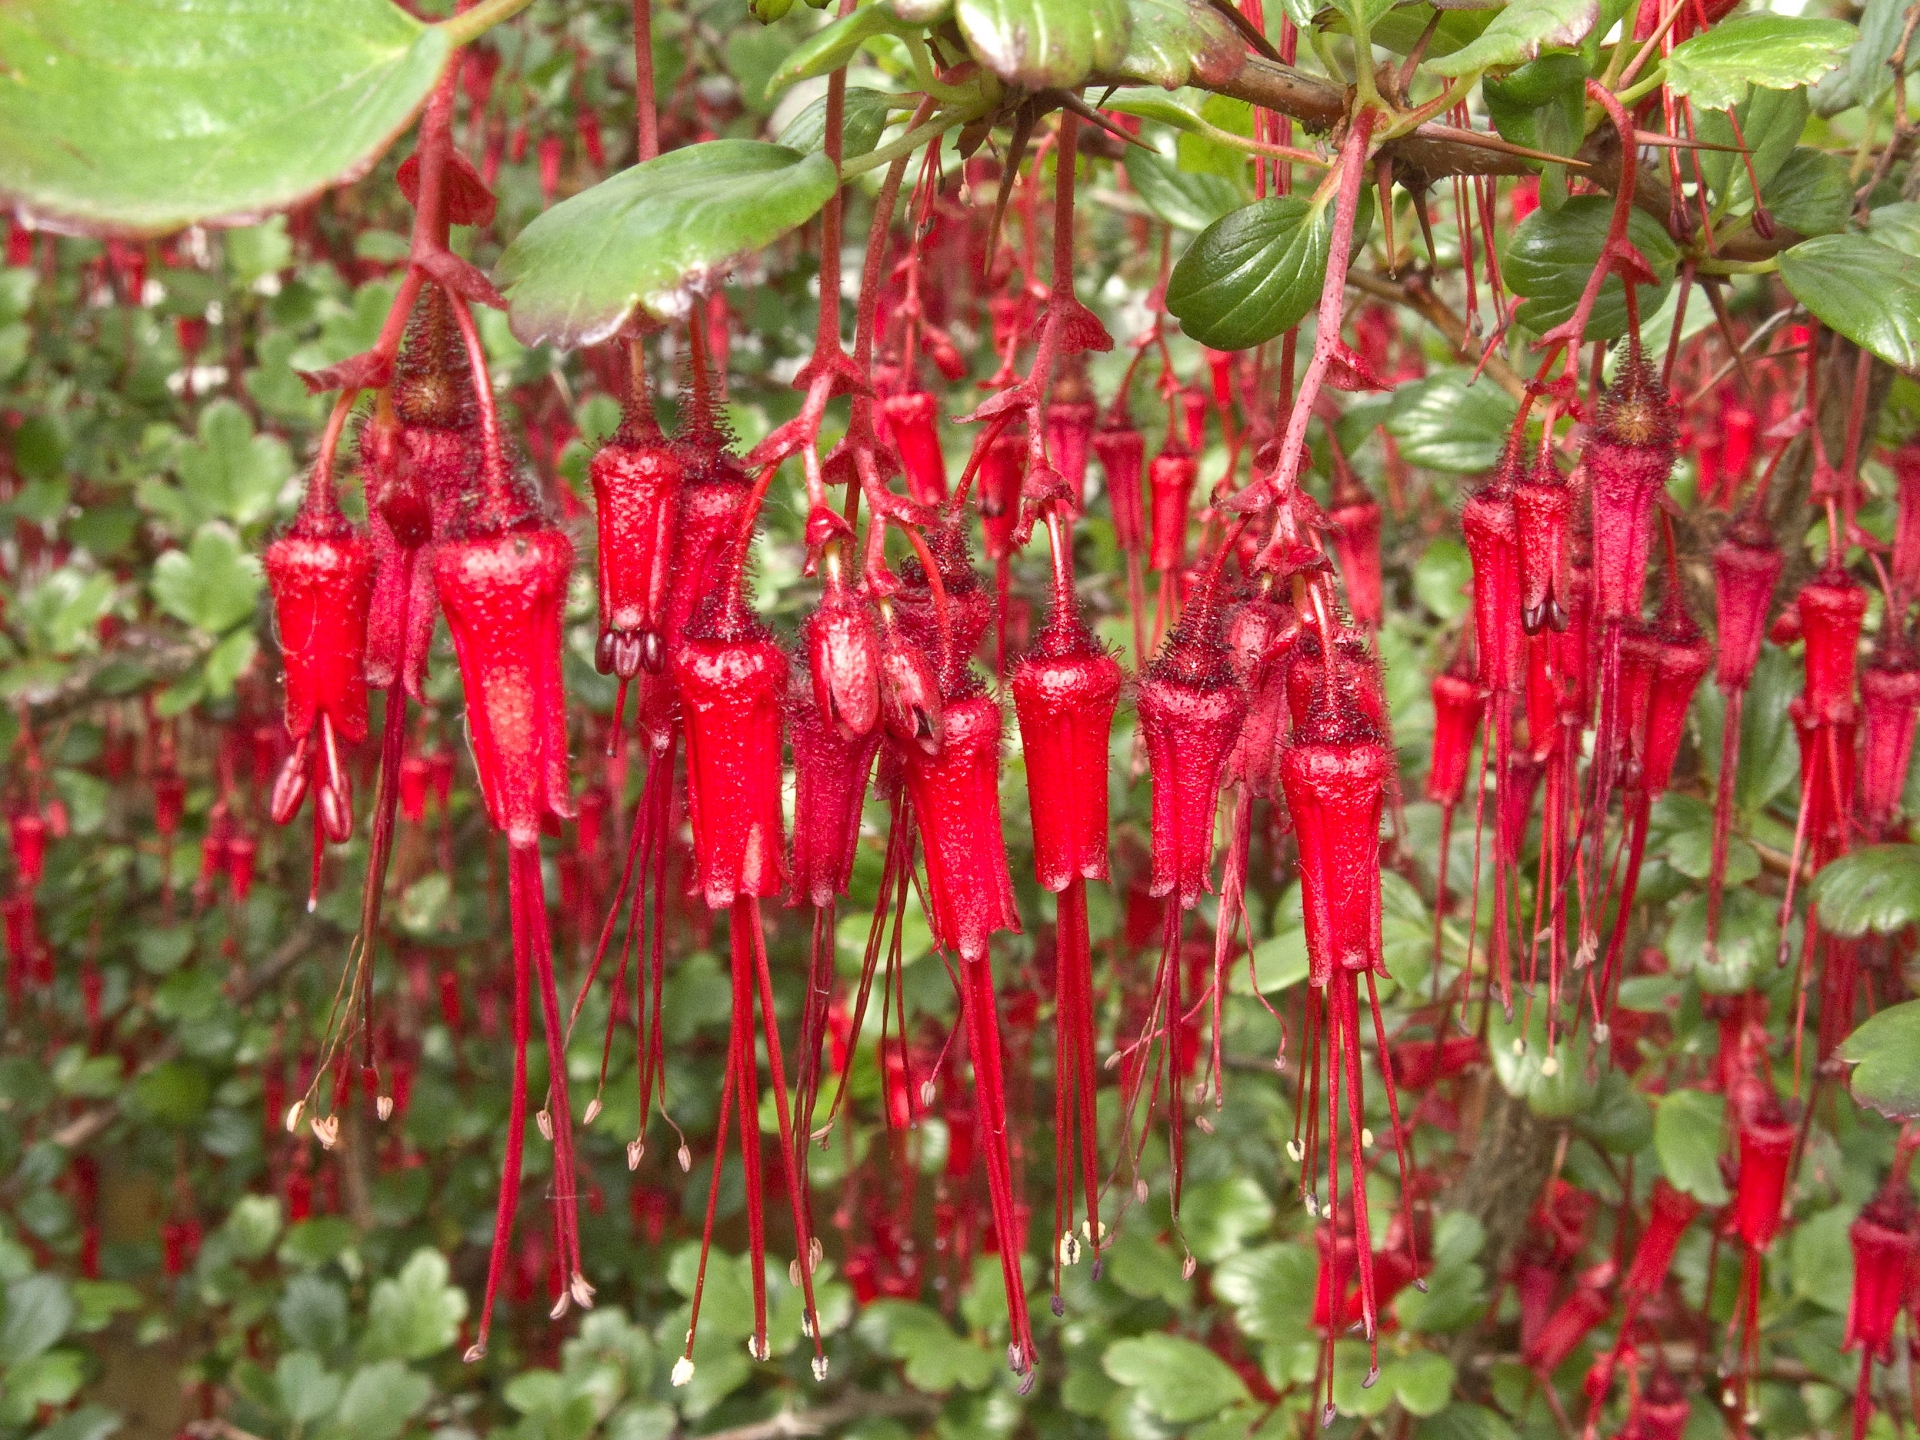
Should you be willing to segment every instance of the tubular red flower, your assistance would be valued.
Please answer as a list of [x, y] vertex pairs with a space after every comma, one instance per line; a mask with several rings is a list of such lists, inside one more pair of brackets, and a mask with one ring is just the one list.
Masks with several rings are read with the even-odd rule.
[[781, 787], [783, 708], [788, 676], [787, 657], [761, 625], [737, 611], [708, 626], [690, 626], [673, 658], [673, 674], [680, 696], [687, 733], [689, 815], [694, 837], [699, 889], [710, 909], [728, 908], [739, 896], [764, 897], [778, 895], [786, 882]]
[[1479, 675], [1484, 688], [1496, 692], [1514, 692], [1522, 682], [1524, 665], [1521, 575], [1517, 524], [1510, 485], [1500, 478], [1471, 494], [1462, 512], [1462, 527], [1473, 570], [1474, 611]]
[[1911, 440], [1891, 456], [1897, 489], [1897, 515], [1890, 567], [1890, 575], [1896, 594], [1910, 599], [1920, 592], [1920, 440]]
[[1435, 719], [1426, 789], [1427, 799], [1448, 808], [1458, 804], [1464, 793], [1473, 743], [1479, 728], [1484, 706], [1483, 692], [1475, 682], [1449, 670], [1435, 676], [1431, 688]]
[[826, 721], [818, 707], [816, 686], [798, 669], [788, 691], [787, 717], [794, 758], [796, 793], [792, 848], [793, 901], [825, 908], [847, 889], [857, 852], [862, 808], [881, 737], [878, 730], [850, 739]]
[[1852, 711], [1858, 642], [1867, 602], [1867, 591], [1838, 567], [1830, 567], [1800, 589], [1796, 602], [1804, 639], [1805, 683], [1804, 700], [1812, 717], [1829, 723]]
[[1911, 761], [1916, 722], [1920, 717], [1920, 657], [1904, 642], [1887, 643], [1884, 637], [1861, 674], [1863, 733], [1859, 769], [1861, 815], [1874, 837], [1891, 838], [1899, 827], [1902, 798]]
[[1086, 474], [1098, 411], [1091, 399], [1070, 399], [1064, 397], [1061, 387], [1057, 386], [1045, 416], [1049, 454], [1055, 467], [1067, 483], [1076, 513], [1084, 511]]
[[1690, 1195], [1673, 1187], [1663, 1178], [1656, 1178], [1650, 1200], [1650, 1218], [1634, 1249], [1633, 1260], [1622, 1282], [1623, 1293], [1629, 1297], [1643, 1299], [1657, 1294], [1664, 1284], [1680, 1239], [1700, 1210], [1700, 1203]]
[[1078, 615], [1056, 613], [1012, 674], [1010, 683], [1026, 761], [1036, 873], [1042, 888], [1058, 894], [1077, 878], [1106, 879], [1108, 872], [1108, 742], [1123, 675], [1119, 664], [1096, 644]]
[[1355, 477], [1352, 484], [1358, 495], [1335, 496], [1336, 503], [1327, 516], [1333, 527], [1329, 537], [1344, 582], [1347, 601], [1356, 622], [1365, 627], [1377, 628], [1383, 619], [1383, 583], [1380, 552], [1381, 508]]
[[1152, 541], [1149, 556], [1149, 569], [1162, 572], [1177, 571], [1186, 564], [1188, 516], [1198, 471], [1197, 463], [1190, 453], [1170, 447], [1154, 458], [1149, 467], [1148, 486], [1151, 495]]
[[1748, 511], [1729, 526], [1723, 539], [1713, 552], [1717, 624], [1719, 645], [1716, 682], [1723, 691], [1745, 689], [1751, 677], [1765, 633], [1772, 594], [1786, 560], [1771, 531], [1755, 512]]
[[1103, 468], [1116, 544], [1123, 553], [1136, 556], [1144, 552], [1146, 535], [1143, 503], [1142, 482], [1145, 463], [1145, 440], [1131, 422], [1123, 416], [1109, 418], [1092, 436], [1092, 447]]
[[1604, 624], [1638, 620], [1641, 612], [1651, 540], [1651, 513], [1673, 467], [1676, 426], [1675, 412], [1667, 391], [1636, 348], [1601, 399], [1596, 422], [1581, 462], [1591, 485], [1593, 568], [1598, 613]]
[[1891, 1363], [1894, 1330], [1906, 1297], [1911, 1268], [1920, 1253], [1920, 1235], [1916, 1235], [1916, 1216], [1913, 1200], [1903, 1177], [1896, 1186], [1889, 1186], [1865, 1206], [1850, 1227], [1849, 1237], [1854, 1259], [1854, 1279], [1843, 1349], [1861, 1349], [1863, 1365], [1872, 1360]]
[[943, 504], [949, 495], [945, 460], [938, 437], [936, 398], [929, 392], [913, 391], [886, 397], [880, 403], [881, 417], [899, 455], [906, 476], [909, 495], [915, 502], [926, 505]]
[[1537, 468], [1511, 490], [1520, 573], [1520, 608], [1523, 627], [1530, 635], [1543, 629], [1565, 630], [1568, 619], [1570, 548], [1570, 524], [1574, 506], [1572, 490], [1549, 462]]
[[905, 751], [907, 785], [925, 843], [928, 918], [937, 945], [970, 961], [984, 961], [990, 936], [998, 930], [1020, 931], [1001, 829], [998, 780], [1002, 715], [991, 697], [977, 692], [946, 700], [943, 740], [934, 754], [917, 747]]
[[1248, 698], [1234, 678], [1207, 600], [1197, 599], [1139, 684], [1137, 705], [1153, 783], [1152, 814], [1152, 895], [1177, 894], [1181, 908], [1191, 908], [1202, 893], [1212, 893], [1212, 862], [1215, 819], [1224, 772], [1247, 711]]
[[588, 471], [596, 502], [600, 632], [595, 661], [600, 670], [629, 680], [643, 669], [658, 672], [666, 661], [667, 596], [683, 472], [681, 460], [658, 431], [649, 434], [631, 415], [614, 437], [595, 454]]
[[1020, 520], [1021, 494], [1027, 459], [1027, 449], [1024, 439], [1009, 428], [1000, 432], [988, 445], [979, 467], [977, 478], [978, 505], [983, 521], [986, 557], [997, 564], [1010, 556], [1015, 548], [1015, 532]]

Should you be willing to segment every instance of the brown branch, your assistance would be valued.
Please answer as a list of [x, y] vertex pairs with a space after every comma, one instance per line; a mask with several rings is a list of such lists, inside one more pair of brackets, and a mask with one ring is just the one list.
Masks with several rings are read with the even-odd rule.
[[99, 701], [137, 692], [153, 684], [167, 684], [186, 675], [202, 662], [213, 646], [210, 639], [170, 635], [137, 626], [120, 633], [109, 650], [80, 660], [62, 677], [50, 682], [28, 684], [13, 697], [16, 704], [24, 705], [34, 721], [51, 720]]
[[[1471, 336], [1464, 321], [1432, 290], [1424, 273], [1416, 272], [1400, 283], [1370, 272], [1349, 271], [1348, 283], [1369, 295], [1405, 306], [1423, 317], [1439, 331], [1461, 358], [1469, 364], [1480, 364], [1485, 347]], [[1525, 399], [1527, 382], [1506, 361], [1494, 354], [1485, 358], [1484, 373], [1517, 401]]]

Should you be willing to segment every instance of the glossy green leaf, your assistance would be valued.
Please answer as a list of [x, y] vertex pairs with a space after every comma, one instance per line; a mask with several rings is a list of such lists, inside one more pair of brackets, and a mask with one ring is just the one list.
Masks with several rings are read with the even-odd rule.
[[1578, 1052], [1563, 1039], [1549, 1052], [1544, 988], [1529, 1006], [1524, 985], [1514, 986], [1514, 1013], [1510, 1020], [1496, 1011], [1490, 1022], [1487, 1044], [1497, 1077], [1509, 1094], [1526, 1099], [1532, 1111], [1546, 1119], [1573, 1119], [1590, 1108], [1597, 1095], [1597, 1081], [1579, 1061]]
[[1106, 1350], [1102, 1364], [1108, 1375], [1119, 1384], [1137, 1390], [1142, 1402], [1155, 1417], [1177, 1424], [1209, 1419], [1225, 1408], [1249, 1398], [1245, 1384], [1229, 1365], [1211, 1350], [1191, 1340], [1168, 1334], [1152, 1334], [1117, 1341]]
[[1689, 97], [1697, 107], [1724, 110], [1736, 105], [1753, 85], [1775, 89], [1790, 89], [1808, 85], [1842, 64], [1857, 35], [1853, 26], [1840, 21], [1755, 12], [1727, 19], [1677, 45], [1668, 59], [1667, 86], [1677, 96]]
[[1897, 48], [1910, 5], [1908, 0], [1866, 0], [1859, 17], [1859, 38], [1851, 48], [1845, 65], [1822, 77], [1812, 91], [1813, 109], [1822, 116], [1832, 116], [1854, 105], [1875, 103], [1891, 87], [1893, 76], [1888, 63]]
[[1030, 89], [1080, 86], [1091, 74], [1116, 72], [1126, 58], [1131, 37], [1131, 13], [1127, 0], [958, 0], [955, 18], [972, 55], [1003, 81]]
[[1872, 210], [1867, 216], [1867, 234], [1875, 241], [1916, 259], [1920, 259], [1920, 203], [1900, 202]]
[[767, 81], [764, 91], [769, 98], [797, 81], [824, 75], [847, 64], [868, 41], [893, 29], [898, 22], [886, 6], [867, 5], [833, 21], [795, 48]]
[[413, 118], [450, 54], [446, 36], [388, 0], [191, 0], [11, 0], [0, 15], [0, 196], [63, 226], [93, 231], [159, 235], [196, 222], [247, 217], [289, 207], [327, 187], [362, 175]]
[[[1257, 200], [1217, 220], [1198, 235], [1172, 269], [1165, 301], [1190, 338], [1213, 349], [1238, 350], [1255, 346], [1299, 323], [1318, 304], [1330, 253], [1333, 205], [1318, 208], [1296, 195]], [[1363, 204], [1356, 220], [1356, 236], [1364, 236], [1370, 223], [1371, 207]]]
[[0, 1375], [41, 1355], [62, 1338], [73, 1318], [75, 1307], [66, 1286], [53, 1274], [36, 1272], [7, 1286], [0, 1309]]
[[1815, 237], [1787, 250], [1780, 255], [1780, 275], [1788, 290], [1826, 325], [1899, 369], [1920, 369], [1920, 276], [1913, 258], [1861, 234], [1847, 233]]
[[1231, 23], [1207, 0], [1130, 0], [1131, 26], [1125, 54], [1118, 68], [1119, 75], [1134, 83], [1172, 89], [1188, 84], [1192, 79], [1210, 77], [1239, 62], [1243, 44]]
[[1438, 1415], [1424, 1422], [1420, 1428], [1421, 1440], [1515, 1440], [1516, 1433], [1507, 1420], [1496, 1411], [1482, 1406], [1466, 1404], [1457, 1404], [1448, 1407]]
[[1920, 1118], [1920, 999], [1882, 1008], [1843, 1040], [1836, 1053], [1842, 1061], [1852, 1066], [1850, 1089], [1855, 1100], [1894, 1120]]
[[1695, 130], [1700, 141], [1730, 147], [1746, 146], [1746, 161], [1735, 149], [1695, 151], [1701, 174], [1715, 195], [1735, 206], [1750, 206], [1753, 192], [1748, 169], [1764, 191], [1794, 149], [1805, 127], [1809, 112], [1806, 89], [1754, 89], [1731, 111], [1701, 109], [1695, 115]]
[[[894, 108], [900, 104], [891, 94], [864, 87], [851, 86], [845, 91], [842, 131], [842, 159], [851, 159], [871, 152], [878, 144]], [[824, 94], [810, 103], [785, 126], [777, 141], [781, 145], [801, 153], [817, 152], [824, 149], [827, 100]]]
[[737, 261], [811, 218], [833, 194], [838, 180], [826, 157], [759, 141], [724, 139], [682, 148], [621, 172], [538, 216], [507, 248], [495, 267], [495, 277], [509, 301], [513, 335], [524, 344], [568, 348], [600, 342], [618, 333], [641, 312], [660, 320], [680, 316]]
[[1763, 185], [1762, 193], [1773, 220], [1804, 236], [1836, 234], [1846, 228], [1853, 209], [1854, 187], [1846, 164], [1841, 158], [1810, 146], [1795, 147], [1771, 181]]
[[1723, 1140], [1725, 1097], [1697, 1090], [1679, 1090], [1660, 1097], [1654, 1109], [1653, 1141], [1663, 1174], [1669, 1183], [1709, 1206], [1723, 1205], [1730, 1197], [1718, 1165]]
[[1543, 46], [1570, 47], [1578, 45], [1591, 30], [1599, 14], [1598, 0], [1510, 0], [1475, 41], [1450, 54], [1428, 61], [1426, 68], [1437, 74], [1452, 77], [1493, 67], [1516, 65], [1535, 58]]
[[1821, 928], [1839, 937], [1854, 938], [1869, 933], [1893, 935], [1920, 920], [1920, 845], [1886, 844], [1860, 848], [1829, 863], [1815, 878], [1811, 894], [1818, 911]]
[[1517, 409], [1512, 399], [1485, 377], [1469, 385], [1465, 370], [1447, 369], [1396, 390], [1384, 428], [1397, 441], [1403, 458], [1417, 466], [1460, 474], [1475, 474], [1491, 469], [1501, 455]]
[[1129, 147], [1123, 161], [1129, 181], [1140, 197], [1159, 218], [1180, 229], [1202, 231], [1245, 203], [1245, 191], [1231, 180], [1216, 174], [1198, 174], [1183, 170], [1160, 154]]
[[[1570, 319], [1601, 256], [1611, 219], [1612, 201], [1607, 197], [1585, 196], [1570, 200], [1556, 211], [1537, 210], [1511, 234], [1502, 258], [1502, 276], [1511, 290], [1527, 299], [1517, 312], [1518, 321], [1539, 335]], [[1678, 260], [1677, 248], [1657, 220], [1636, 209], [1628, 219], [1628, 238], [1640, 251], [1659, 280], [1659, 285], [1637, 287], [1641, 314], [1651, 314], [1663, 302]], [[1627, 317], [1624, 289], [1619, 277], [1611, 275], [1603, 282], [1585, 331], [1587, 340], [1613, 338], [1626, 333]]]

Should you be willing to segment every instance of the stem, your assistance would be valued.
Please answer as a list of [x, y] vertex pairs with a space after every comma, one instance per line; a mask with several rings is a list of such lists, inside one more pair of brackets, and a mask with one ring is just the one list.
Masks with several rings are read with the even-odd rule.
[[633, 0], [634, 48], [636, 67], [636, 114], [637, 160], [645, 164], [660, 154], [651, 23], [651, 0]]
[[509, 19], [528, 7], [533, 0], [481, 0], [473, 8], [430, 27], [445, 36], [449, 45], [457, 47], [470, 43], [490, 28]]

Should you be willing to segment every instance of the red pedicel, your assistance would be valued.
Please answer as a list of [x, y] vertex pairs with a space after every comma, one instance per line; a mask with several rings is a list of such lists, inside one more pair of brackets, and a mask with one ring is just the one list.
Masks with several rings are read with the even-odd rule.
[[600, 631], [595, 656], [598, 670], [631, 680], [642, 668], [657, 673], [666, 661], [667, 597], [683, 471], [681, 460], [645, 411], [645, 396], [631, 403], [616, 435], [596, 453], [588, 468], [595, 497]]
[[1138, 686], [1137, 706], [1152, 779], [1152, 895], [1177, 894], [1181, 908], [1191, 908], [1202, 893], [1210, 893], [1215, 819], [1225, 767], [1248, 709], [1248, 698], [1234, 677], [1208, 595], [1197, 596]]
[[937, 430], [937, 401], [930, 392], [916, 391], [889, 396], [880, 401], [881, 418], [899, 455], [905, 474], [910, 498], [922, 505], [939, 505], [946, 501], [948, 494], [946, 465]]
[[1911, 761], [1916, 722], [1920, 715], [1920, 657], [1903, 641], [1888, 642], [1884, 636], [1860, 676], [1863, 745], [1858, 766], [1861, 816], [1875, 838], [1893, 838], [1899, 824], [1902, 798]]
[[1650, 549], [1652, 509], [1673, 468], [1676, 427], [1674, 408], [1666, 390], [1640, 354], [1636, 343], [1614, 384], [1601, 396], [1596, 421], [1581, 461], [1591, 487], [1593, 568], [1597, 613], [1604, 626], [1640, 618]]
[[1151, 461], [1148, 480], [1152, 510], [1152, 537], [1148, 568], [1155, 571], [1176, 571], [1185, 567], [1188, 518], [1192, 494], [1198, 472], [1197, 462], [1187, 451], [1169, 446]]

